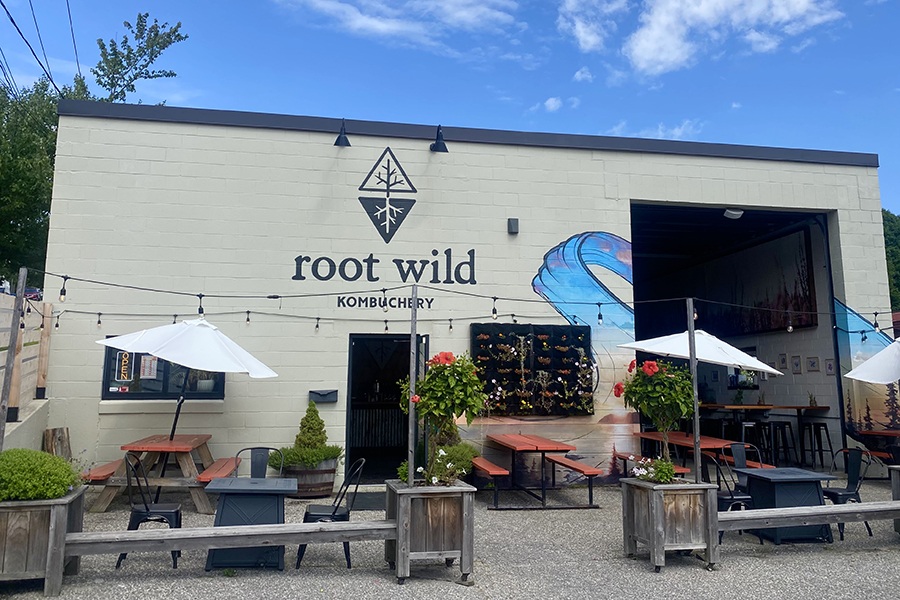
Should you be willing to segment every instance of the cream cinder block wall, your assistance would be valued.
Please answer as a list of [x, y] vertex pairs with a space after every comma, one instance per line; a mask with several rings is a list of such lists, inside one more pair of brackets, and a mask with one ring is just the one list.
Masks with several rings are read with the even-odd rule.
[[[319, 406], [331, 443], [345, 443], [349, 334], [380, 332], [409, 332], [409, 310], [339, 307], [333, 294], [380, 297], [410, 294], [391, 260], [433, 260], [450, 248], [456, 263], [474, 248], [477, 284], [427, 284], [418, 293], [433, 300], [432, 307], [418, 311], [418, 333], [430, 336], [430, 350], [466, 351], [469, 345], [468, 322], [490, 320], [490, 298], [536, 299], [530, 283], [548, 251], [571, 236], [588, 231], [605, 231], [630, 240], [632, 201], [828, 212], [835, 296], [862, 310], [889, 307], [876, 168], [849, 165], [736, 158], [725, 151], [718, 155], [642, 151], [502, 143], [480, 143], [478, 130], [470, 141], [454, 141], [448, 154], [428, 152], [429, 139], [406, 126], [358, 122], [365, 134], [351, 134], [352, 148], [333, 147], [335, 131], [308, 117], [309, 127], [268, 127], [263, 114], [257, 126], [228, 126], [228, 114], [161, 107], [115, 107], [69, 102], [60, 119], [47, 268], [49, 273], [143, 288], [180, 291], [180, 296], [70, 280], [51, 351], [47, 391], [51, 404], [50, 425], [68, 425], [74, 450], [91, 462], [118, 457], [120, 444], [171, 426], [173, 402], [100, 401], [103, 349], [94, 340], [197, 315], [199, 293], [209, 320], [280, 374], [276, 380], [252, 380], [242, 375], [227, 375], [226, 401], [186, 402], [178, 431], [213, 433], [213, 454], [226, 455], [248, 444], [287, 445], [293, 440], [310, 389], [339, 389], [337, 404]], [[385, 244], [360, 206], [358, 189], [386, 147], [390, 148], [417, 189], [416, 203], [390, 244]], [[307, 280], [293, 280], [296, 256], [364, 259], [372, 254], [377, 281], [316, 280], [309, 262], [302, 264]], [[602, 379], [595, 398], [601, 410], [623, 411], [610, 393], [630, 356], [614, 348], [599, 357]], [[549, 304], [497, 301], [498, 312], [522, 314], [527, 322], [565, 323]], [[605, 285], [624, 302], [632, 302], [632, 286], [621, 277], [600, 275]], [[569, 419], [570, 427], [593, 428], [597, 416]], [[519, 218], [520, 234], [511, 237], [506, 230], [507, 218]], [[48, 274], [44, 285], [49, 294], [60, 285], [60, 278]], [[609, 450], [598, 446], [585, 452], [600, 457]]]

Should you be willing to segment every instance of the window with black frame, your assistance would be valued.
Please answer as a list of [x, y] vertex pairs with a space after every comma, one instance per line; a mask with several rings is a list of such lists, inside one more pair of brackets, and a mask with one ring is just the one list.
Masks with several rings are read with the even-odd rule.
[[105, 400], [122, 399], [179, 399], [186, 376], [188, 381], [184, 391], [186, 399], [224, 399], [225, 374], [192, 369], [146, 354], [134, 353], [107, 347], [104, 361], [103, 384], [101, 398]]

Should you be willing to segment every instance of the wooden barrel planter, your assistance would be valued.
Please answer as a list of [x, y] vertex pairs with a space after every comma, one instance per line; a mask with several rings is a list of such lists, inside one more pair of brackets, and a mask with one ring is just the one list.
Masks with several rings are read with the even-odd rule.
[[77, 574], [79, 566], [79, 557], [71, 557], [63, 564], [64, 537], [67, 532], [81, 532], [83, 524], [85, 486], [81, 486], [61, 498], [46, 500], [12, 501], [0, 502], [0, 581], [10, 581], [36, 579], [45, 579], [44, 593], [48, 596], [59, 595], [62, 583], [62, 574]]
[[303, 499], [328, 497], [332, 495], [334, 488], [335, 477], [338, 459], [332, 459], [321, 462], [316, 468], [311, 469], [303, 465], [284, 466], [281, 476], [297, 479], [298, 489], [297, 493], [288, 497]]
[[683, 483], [661, 484], [630, 478], [620, 479], [622, 491], [624, 549], [627, 557], [634, 557], [639, 543], [650, 550], [650, 559], [657, 572], [665, 565], [665, 551], [705, 551], [708, 567], [712, 567], [718, 559], [717, 528], [717, 498], [715, 485], [704, 483]]

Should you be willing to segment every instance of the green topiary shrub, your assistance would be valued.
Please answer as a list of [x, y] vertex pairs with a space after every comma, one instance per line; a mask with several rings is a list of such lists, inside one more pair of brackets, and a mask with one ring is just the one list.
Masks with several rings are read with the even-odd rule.
[[[324, 421], [320, 416], [315, 402], [309, 402], [306, 412], [300, 423], [300, 429], [295, 438], [295, 446], [281, 448], [284, 458], [284, 466], [314, 468], [323, 461], [340, 458], [343, 452], [342, 447], [337, 445], [328, 445]], [[277, 469], [280, 463], [280, 457], [274, 453], [269, 457], [269, 466]]]
[[28, 449], [14, 448], [0, 452], [0, 501], [15, 500], [37, 500], [61, 498], [81, 484], [80, 475], [69, 462], [62, 458], [43, 452]]

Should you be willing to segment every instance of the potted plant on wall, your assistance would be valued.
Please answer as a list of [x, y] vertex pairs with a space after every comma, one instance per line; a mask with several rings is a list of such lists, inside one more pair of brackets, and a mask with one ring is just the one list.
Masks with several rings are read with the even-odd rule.
[[389, 479], [386, 483], [386, 517], [410, 525], [401, 529], [397, 539], [385, 542], [385, 559], [396, 571], [398, 582], [402, 583], [409, 574], [409, 560], [423, 558], [444, 558], [448, 566], [456, 559], [460, 560], [461, 580], [466, 583], [473, 567], [474, 537], [474, 488], [458, 479], [466, 474], [465, 459], [471, 464], [472, 453], [461, 447], [456, 419], [464, 416], [469, 425], [485, 405], [486, 395], [476, 367], [468, 355], [455, 356], [449, 352], [441, 352], [428, 360], [426, 375], [416, 382], [416, 394], [410, 396], [409, 380], [401, 382], [402, 395], [401, 406], [406, 410], [410, 401], [415, 405], [416, 416], [422, 419], [427, 439], [425, 464], [418, 467], [413, 482]]
[[636, 553], [638, 542], [649, 547], [651, 560], [658, 572], [665, 563], [665, 551], [670, 550], [705, 550], [707, 562], [710, 567], [717, 561], [717, 533], [711, 523], [709, 511], [717, 511], [716, 486], [706, 483], [694, 483], [676, 479], [668, 445], [668, 435], [680, 420], [693, 414], [693, 384], [689, 370], [664, 361], [644, 361], [639, 368], [633, 360], [628, 369], [630, 376], [624, 383], [616, 383], [613, 393], [618, 397], [624, 396], [625, 405], [634, 408], [651, 420], [662, 436], [662, 456], [652, 461], [645, 461], [632, 469], [633, 478], [621, 478], [623, 509], [623, 533], [625, 554], [630, 557]]
[[74, 574], [78, 572], [79, 557], [71, 557], [64, 565], [61, 553], [64, 547], [63, 538], [67, 532], [82, 531], [84, 486], [76, 469], [65, 459], [35, 450], [16, 448], [0, 452], [0, 557], [0, 580], [45, 579], [45, 595], [59, 595], [63, 573]]
[[[293, 446], [281, 448], [284, 458], [284, 467], [281, 476], [297, 478], [298, 491], [294, 498], [318, 498], [330, 496], [333, 491], [337, 464], [343, 452], [342, 446], [327, 444], [327, 435], [324, 422], [320, 416], [315, 402], [309, 401], [306, 412], [300, 422], [300, 426]], [[269, 458], [269, 466], [277, 469], [281, 462], [281, 457], [274, 453]]]

